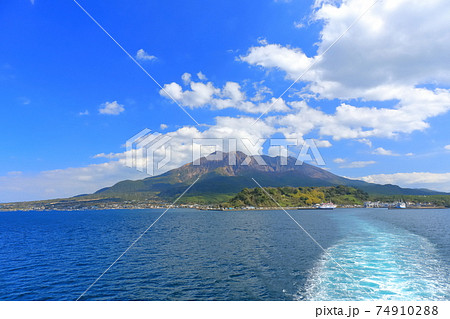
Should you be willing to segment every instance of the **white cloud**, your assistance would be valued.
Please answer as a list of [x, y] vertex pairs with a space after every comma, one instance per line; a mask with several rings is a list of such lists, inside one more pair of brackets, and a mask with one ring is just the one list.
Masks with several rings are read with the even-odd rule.
[[361, 143], [365, 144], [370, 147], [372, 147], [372, 143], [369, 139], [364, 138], [356, 140]]
[[357, 178], [371, 183], [386, 184], [393, 184], [398, 185], [403, 187], [424, 188], [429, 188], [443, 191], [450, 192], [450, 173], [442, 173], [416, 172], [409, 173], [382, 174], [372, 175]]
[[[318, 64], [320, 71], [320, 80], [330, 82], [323, 87], [323, 93], [342, 98], [347, 97], [370, 95], [370, 90], [387, 85], [392, 87], [405, 86], [412, 87], [421, 83], [429, 83], [433, 81], [449, 83], [450, 78], [446, 52], [450, 49], [450, 37], [448, 33], [442, 34], [448, 27], [447, 23], [450, 10], [446, 0], [437, 0], [425, 3], [419, 0], [399, 1], [381, 1], [376, 4], [355, 24], [323, 58]], [[321, 35], [321, 40], [318, 51], [320, 53], [330, 46], [361, 13], [372, 4], [373, 0], [345, 0], [340, 4], [324, 1], [317, 1], [318, 9], [315, 14], [315, 19], [325, 22]]]
[[327, 98], [348, 98], [389, 99], [389, 91], [406, 86], [411, 88], [419, 84], [437, 82], [450, 83], [450, 67], [447, 62], [447, 53], [450, 48], [450, 35], [446, 31], [448, 26], [447, 22], [450, 10], [446, 0], [436, 0], [425, 3], [419, 0], [403, 1], [380, 1], [367, 12], [324, 56], [318, 57], [374, 2], [371, 0], [346, 0], [342, 1], [316, 1], [313, 19], [322, 21], [324, 25], [318, 45], [318, 56], [309, 58], [298, 48], [283, 47], [277, 44], [263, 44], [259, 47], [253, 47], [241, 60], [253, 65], [279, 69], [285, 72], [290, 79], [296, 79], [310, 63], [315, 62], [315, 66], [302, 79], [312, 82], [311, 90]]
[[164, 124], [161, 124], [160, 127], [161, 130], [164, 130], [168, 128], [168, 125]]
[[258, 43], [262, 45], [267, 45], [268, 43], [267, 39], [263, 37], [259, 37], [257, 40]]
[[79, 111], [78, 115], [83, 116], [89, 115], [89, 111], [87, 110], [84, 111], [80, 112]]
[[332, 161], [335, 163], [341, 164], [346, 162], [346, 160], [342, 158], [337, 158]]
[[106, 102], [101, 105], [99, 109], [99, 113], [101, 114], [110, 115], [117, 115], [125, 111], [124, 105], [119, 104], [117, 101], [112, 101], [114, 102]]
[[25, 97], [20, 97], [19, 100], [21, 104], [25, 105], [29, 105], [31, 102], [31, 100], [29, 98]]
[[[397, 108], [358, 107], [343, 103], [337, 107], [334, 114], [329, 114], [317, 109], [309, 107], [305, 102], [292, 102], [288, 104], [298, 112], [280, 116], [275, 119], [267, 119], [267, 121], [273, 122], [281, 126], [289, 126], [292, 130], [296, 128], [305, 133], [317, 128], [322, 136], [332, 136], [333, 140], [354, 139], [370, 144], [368, 138], [375, 137], [393, 138], [401, 134], [407, 134], [417, 131], [422, 131], [430, 126], [426, 121], [429, 117], [442, 114], [450, 108], [450, 90], [438, 90], [434, 92], [424, 89], [405, 90], [403, 94], [404, 100]], [[405, 96], [409, 93], [409, 97]]]
[[200, 81], [206, 81], [207, 79], [206, 75], [205, 74], [204, 75], [201, 71], [197, 73], [197, 76]]
[[372, 153], [376, 155], [394, 156], [399, 156], [399, 154], [397, 154], [390, 150], [387, 150], [381, 147], [377, 147]]
[[135, 170], [124, 166], [119, 161], [108, 162], [110, 163], [88, 165], [87, 167], [60, 169], [41, 172], [37, 174], [10, 174], [6, 176], [0, 176], [0, 202], [36, 200], [67, 197], [94, 192], [104, 187], [110, 186], [124, 179], [136, 179], [145, 178], [146, 175]]
[[262, 81], [253, 83], [253, 88], [255, 91], [254, 97], [250, 98], [251, 101], [256, 102], [262, 101], [273, 95], [273, 93], [271, 89], [264, 85], [264, 80]]
[[313, 61], [313, 59], [309, 58], [298, 48], [290, 48], [284, 47], [278, 44], [263, 44], [263, 46], [250, 48], [248, 54], [244, 56], [240, 56], [240, 60], [250, 64], [259, 66], [268, 69], [273, 68], [281, 70], [286, 72], [290, 79], [296, 79]]
[[[321, 118], [319, 125], [321, 134], [332, 136], [337, 140], [346, 138], [367, 140], [368, 137], [394, 137], [401, 133], [410, 133], [417, 130], [422, 131], [429, 128], [428, 119], [445, 113], [450, 110], [450, 89], [430, 89], [401, 86], [380, 86], [367, 90], [364, 94], [352, 96], [356, 98], [370, 96], [376, 100], [396, 99], [401, 100], [393, 107], [356, 107], [344, 102], [336, 108], [335, 114], [331, 115], [318, 111], [315, 114]], [[283, 48], [291, 54], [284, 54], [278, 45], [275, 50], [281, 52], [273, 53], [273, 44], [261, 48], [260, 53], [255, 53], [256, 49], [243, 59], [250, 63], [270, 68], [277, 67], [291, 70], [292, 77], [296, 77], [303, 69], [307, 63], [301, 62], [300, 53], [294, 50]], [[304, 107], [299, 113], [308, 111]], [[313, 85], [324, 83], [320, 81]], [[303, 118], [304, 122], [309, 121]], [[304, 117], [300, 113], [299, 117]]]
[[[328, 136], [334, 140], [353, 139], [371, 147], [371, 138], [394, 138], [400, 135], [425, 130], [429, 127], [429, 119], [450, 111], [450, 90], [443, 85], [441, 89], [437, 83], [450, 83], [450, 67], [447, 62], [446, 54], [450, 49], [450, 38], [446, 25], [449, 9], [444, 0], [436, 0], [426, 5], [419, 0], [378, 2], [326, 55], [319, 57], [365, 9], [372, 5], [372, 0], [345, 0], [341, 2], [329, 1], [316, 1], [313, 18], [324, 23], [318, 47], [318, 55], [309, 57], [300, 48], [271, 44], [264, 38], [258, 39], [259, 45], [251, 48], [238, 58], [248, 64], [261, 67], [264, 71], [276, 69], [285, 73], [287, 79], [294, 80], [312, 64], [317, 63], [300, 79], [308, 84], [300, 94], [317, 99], [360, 99], [366, 106], [354, 106], [351, 101], [343, 102], [332, 111], [325, 112], [299, 101], [287, 102], [283, 99], [269, 111], [276, 111], [280, 115], [264, 118], [264, 121], [284, 134], [302, 138], [306, 134], [317, 132], [320, 138]], [[189, 90], [184, 90], [176, 83], [166, 84], [165, 88], [181, 104], [188, 107], [207, 107], [215, 109], [235, 108], [247, 113], [265, 112], [274, 100], [271, 91], [258, 91], [251, 97], [237, 82], [229, 82], [222, 88], [215, 87], [211, 82], [205, 83], [191, 82]], [[387, 101], [386, 107], [372, 106], [372, 101]], [[434, 83], [433, 88], [427, 88], [426, 83]]]
[[173, 98], [179, 103], [190, 108], [201, 107], [208, 105], [212, 100], [214, 95], [221, 91], [213, 87], [212, 83], [189, 82], [191, 90], [183, 91], [182, 87], [178, 84], [172, 81], [172, 83], [164, 85], [164, 90], [160, 90], [161, 95], [169, 98], [169, 94]]
[[143, 61], [151, 61], [156, 59], [156, 56], [151, 55], [146, 52], [142, 49], [139, 49], [136, 54], [136, 59]]
[[[267, 70], [274, 69], [283, 71], [290, 80], [297, 79], [308, 66], [315, 62], [315, 66], [300, 79], [308, 84], [306, 88], [319, 99], [361, 99], [369, 106], [357, 107], [347, 103], [343, 103], [337, 107], [335, 113], [330, 115], [317, 111], [303, 109], [297, 117], [308, 121], [301, 113], [315, 113], [316, 118], [321, 118], [321, 123], [315, 121], [307, 125], [318, 127], [321, 135], [333, 136], [334, 139], [354, 139], [370, 142], [369, 137], [395, 137], [399, 134], [408, 134], [415, 131], [423, 131], [429, 127], [428, 119], [450, 111], [450, 92], [445, 84], [450, 83], [450, 66], [447, 62], [447, 53], [450, 49], [450, 35], [446, 30], [450, 9], [445, 0], [437, 0], [427, 3], [418, 0], [406, 1], [380, 1], [370, 10], [325, 55], [320, 56], [345, 30], [356, 18], [372, 4], [373, 0], [345, 0], [341, 2], [331, 1], [316, 1], [313, 19], [322, 21], [324, 25], [318, 45], [318, 55], [314, 57], [307, 57], [300, 48], [287, 47], [277, 44], [262, 43], [258, 46], [250, 48], [246, 55], [241, 56], [240, 60]], [[370, 107], [371, 101], [390, 101], [391, 107]], [[434, 84], [435, 89], [427, 88], [426, 84]]]
[[23, 172], [21, 171], [11, 171], [6, 174], [10, 176], [15, 176], [23, 174]]
[[186, 85], [187, 85], [191, 82], [191, 78], [193, 76], [189, 73], [184, 73], [181, 78], [182, 78], [183, 83]]
[[447, 145], [445, 146], [444, 147], [445, 150], [450, 150], [450, 145]]
[[[268, 109], [273, 112], [287, 112], [289, 108], [283, 99], [277, 100], [273, 97], [262, 102], [261, 95], [269, 91], [261, 87], [254, 97], [248, 99], [240, 84], [236, 82], [229, 81], [221, 88], [216, 88], [211, 81], [206, 83], [192, 81], [189, 72], [182, 75], [182, 81], [189, 85], [189, 89], [184, 90], [178, 83], [174, 82], [165, 85], [160, 91], [160, 95], [168, 98], [172, 98], [177, 101], [180, 105], [192, 108], [204, 107], [208, 107], [214, 110], [219, 110], [229, 108], [235, 108], [247, 113], [261, 113]], [[255, 100], [256, 96], [257, 104], [251, 100]]]
[[102, 158], [111, 159], [124, 158], [124, 155], [121, 153], [107, 153], [109, 154], [104, 153], [100, 153], [95, 155], [91, 158]]
[[332, 144], [327, 140], [314, 140], [315, 143], [317, 147], [322, 148], [327, 148], [332, 146]]
[[361, 168], [377, 163], [374, 161], [354, 161], [344, 165], [339, 166], [341, 167], [339, 168]]
[[298, 29], [304, 28], [305, 26], [305, 24], [301, 22], [294, 22], [294, 27]]

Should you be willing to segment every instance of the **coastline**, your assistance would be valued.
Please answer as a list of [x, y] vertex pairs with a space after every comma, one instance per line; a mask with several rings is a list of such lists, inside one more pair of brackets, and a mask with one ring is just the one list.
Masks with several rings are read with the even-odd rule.
[[[328, 209], [320, 209], [316, 207], [285, 207], [281, 208], [277, 206], [273, 207], [255, 207], [249, 208], [247, 207], [223, 208], [207, 206], [175, 205], [177, 206], [165, 205], [160, 206], [146, 207], [136, 206], [138, 207], [96, 207], [72, 208], [53, 208], [49, 209], [23, 208], [0, 209], [0, 213], [7, 212], [47, 212], [70, 211], [89, 211], [112, 210], [134, 210], [157, 209], [190, 209], [202, 211], [227, 211], [231, 212], [236, 211], [251, 211], [296, 210], [314, 210], [323, 211]], [[442, 209], [450, 209], [449, 207], [441, 206], [419, 207], [408, 207], [404, 208], [388, 207], [364, 207], [359, 205], [357, 206], [339, 206], [334, 209], [359, 209], [363, 208], [371, 209], [407, 210], [419, 210]]]

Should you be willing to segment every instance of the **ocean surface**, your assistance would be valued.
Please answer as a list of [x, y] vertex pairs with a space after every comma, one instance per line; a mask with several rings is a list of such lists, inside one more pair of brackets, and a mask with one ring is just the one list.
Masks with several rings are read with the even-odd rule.
[[[246, 211], [218, 212], [183, 209], [174, 209], [168, 211], [80, 300], [450, 300], [450, 210], [337, 209], [333, 211], [301, 210], [288, 211], [323, 248], [319, 246], [282, 211]], [[65, 211], [43, 212], [0, 212], [0, 300], [76, 300], [129, 246], [164, 210], [147, 210]]]

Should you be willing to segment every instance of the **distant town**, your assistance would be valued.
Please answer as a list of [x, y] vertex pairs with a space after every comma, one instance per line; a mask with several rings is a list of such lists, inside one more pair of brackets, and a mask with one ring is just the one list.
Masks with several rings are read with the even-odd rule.
[[[277, 210], [282, 209], [278, 206], [239, 206], [233, 207], [220, 204], [182, 204], [160, 203], [141, 201], [134, 201], [112, 202], [108, 200], [101, 199], [101, 200], [86, 202], [75, 201], [41, 202], [24, 202], [0, 204], [0, 211], [74, 211], [97, 210], [113, 210], [152, 209], [185, 208], [203, 210], [219, 211], [232, 210]], [[378, 208], [393, 209], [397, 208], [420, 209], [428, 209], [447, 208], [444, 206], [439, 206], [431, 202], [396, 202], [368, 201], [361, 205], [357, 204], [351, 205], [337, 205], [337, 208]], [[319, 209], [320, 203], [308, 206], [283, 206], [283, 209], [293, 210], [300, 209]], [[400, 206], [404, 203], [404, 207]]]

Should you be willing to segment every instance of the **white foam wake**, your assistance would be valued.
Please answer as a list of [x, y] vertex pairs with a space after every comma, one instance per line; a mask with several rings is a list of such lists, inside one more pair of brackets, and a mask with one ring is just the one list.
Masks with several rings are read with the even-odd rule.
[[[306, 299], [311, 300], [450, 300], [450, 287], [446, 265], [441, 262], [434, 245], [425, 238], [399, 228], [391, 227], [387, 229], [362, 220], [353, 220], [346, 238], [329, 248], [311, 272], [308, 278], [306, 286]], [[333, 257], [352, 278], [351, 278], [335, 264]]]

